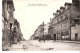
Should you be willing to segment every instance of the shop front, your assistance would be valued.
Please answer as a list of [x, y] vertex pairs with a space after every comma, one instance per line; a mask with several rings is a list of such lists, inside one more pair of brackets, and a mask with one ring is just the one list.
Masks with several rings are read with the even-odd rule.
[[62, 40], [69, 40], [70, 39], [69, 32], [70, 31], [66, 31], [61, 33], [62, 37]]

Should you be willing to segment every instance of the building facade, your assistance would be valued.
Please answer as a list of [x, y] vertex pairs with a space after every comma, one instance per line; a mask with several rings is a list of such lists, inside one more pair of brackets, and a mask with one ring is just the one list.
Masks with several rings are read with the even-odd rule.
[[51, 28], [51, 23], [49, 21], [48, 23], [44, 25], [44, 32], [45, 40], [52, 40], [53, 38], [52, 34], [51, 33], [52, 29]]
[[[52, 20], [51, 24], [53, 28], [52, 29], [54, 30], [52, 31], [53, 36], [55, 37], [53, 38], [54, 40], [74, 40], [77, 39], [77, 40], [80, 40], [80, 35], [79, 35], [80, 34], [80, 31], [79, 31], [80, 30], [80, 27], [79, 27], [80, 25], [79, 25], [79, 22], [80, 22], [80, 1], [79, 4], [76, 5], [76, 3], [78, 3], [77, 1], [76, 2], [74, 2], [75, 0], [72, 0], [72, 3], [65, 3], [65, 7], [60, 7], [60, 10], [57, 10], [56, 13], [53, 13], [54, 16], [56, 16]], [[78, 23], [75, 20], [78, 20]], [[77, 33], [76, 31], [78, 31]], [[78, 17], [78, 18], [77, 18]], [[77, 36], [77, 37], [76, 36]], [[76, 37], [76, 38], [75, 38]]]
[[38, 26], [34, 33], [31, 37], [31, 39], [35, 39], [39, 40], [43, 37], [44, 33], [44, 22]]
[[[14, 11], [15, 11], [15, 7], [14, 6], [13, 0], [2, 0], [2, 50], [7, 50], [9, 46], [11, 46], [13, 44], [18, 42], [18, 39], [21, 39], [22, 33], [21, 34], [20, 26], [18, 21], [17, 22], [15, 20], [17, 20], [14, 18]], [[14, 36], [19, 36], [17, 37], [17, 42], [15, 41], [15, 37]], [[19, 38], [18, 38], [19, 37]]]
[[[10, 39], [9, 41], [10, 37], [9, 39], [10, 35], [10, 24], [9, 26], [10, 23], [9, 21], [11, 17], [13, 21], [14, 17], [13, 19], [13, 13], [15, 9], [13, 3], [13, 1], [2, 0], [2, 10], [3, 8], [2, 13], [2, 22], [3, 26], [1, 27], [3, 27], [2, 32], [3, 32], [2, 37], [2, 46], [9, 46], [10, 44]], [[10, 8], [10, 6], [11, 6], [11, 7]]]
[[51, 31], [52, 31], [51, 27], [51, 23], [49, 22], [46, 24], [44, 24], [44, 21], [42, 24], [38, 26], [38, 27], [35, 31], [34, 33], [31, 37], [31, 39], [40, 40], [52, 40], [53, 38], [51, 35]]
[[50, 23], [48, 23], [44, 25], [44, 35], [50, 34], [49, 33], [48, 28], [49, 30]]
[[[60, 9], [56, 11], [56, 13], [53, 13], [54, 18], [50, 19], [50, 24], [48, 25], [46, 24], [44, 25], [44, 30], [42, 32], [40, 31], [40, 28], [37, 29], [37, 32], [35, 34], [37, 34], [38, 31], [41, 33], [38, 33], [39, 35], [36, 36], [40, 36], [42, 33], [43, 32], [44, 34], [43, 34], [43, 37], [45, 37], [45, 41], [47, 37], [49, 41], [50, 38], [51, 40], [73, 40], [74, 41], [76, 40], [76, 41], [79, 41], [80, 40], [80, 0], [72, 0], [72, 3], [66, 3], [64, 4], [65, 5], [60, 7]], [[42, 27], [41, 28], [42, 28]], [[48, 34], [48, 35], [47, 35]]]

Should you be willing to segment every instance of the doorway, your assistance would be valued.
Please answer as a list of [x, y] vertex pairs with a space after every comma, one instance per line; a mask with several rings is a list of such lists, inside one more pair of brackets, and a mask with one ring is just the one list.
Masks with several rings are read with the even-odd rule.
[[75, 41], [77, 41], [78, 37], [78, 33], [75, 33]]
[[54, 40], [56, 40], [56, 34], [54, 34]]

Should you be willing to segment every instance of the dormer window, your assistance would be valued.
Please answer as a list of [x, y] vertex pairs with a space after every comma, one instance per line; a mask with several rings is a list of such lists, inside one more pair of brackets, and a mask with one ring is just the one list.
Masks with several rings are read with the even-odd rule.
[[55, 18], [58, 14], [57, 13], [53, 13], [53, 15]]
[[15, 10], [14, 5], [12, 0], [10, 1], [11, 0], [7, 1], [7, 7], [8, 9], [12, 9], [14, 11]]
[[7, 1], [7, 7], [8, 11], [11, 11], [12, 5], [12, 1]]
[[65, 7], [60, 7], [60, 11], [63, 12], [65, 9]]
[[66, 9], [71, 8], [69, 7], [73, 4], [69, 3], [65, 3], [65, 7]]
[[80, 18], [80, 15], [78, 15], [77, 18]]
[[74, 22], [76, 23], [80, 23], [80, 15], [79, 15], [75, 18]]
[[56, 11], [58, 15], [59, 15], [61, 11], [59, 10]]

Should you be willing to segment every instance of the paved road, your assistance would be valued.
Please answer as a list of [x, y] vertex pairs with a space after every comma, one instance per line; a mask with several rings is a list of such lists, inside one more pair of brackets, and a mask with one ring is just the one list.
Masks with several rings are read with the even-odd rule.
[[44, 49], [42, 48], [41, 48], [36, 45], [31, 44], [30, 41], [23, 41], [16, 44], [13, 44], [9, 49], [9, 51], [42, 51]]
[[8, 50], [13, 51], [50, 51], [63, 50], [79, 50], [80, 52], [80, 44], [70, 43], [57, 42], [53, 41], [47, 41], [45, 42], [41, 41], [41, 42], [34, 40], [35, 41], [31, 40], [33, 41], [23, 41], [19, 43], [12, 45], [10, 49]]

